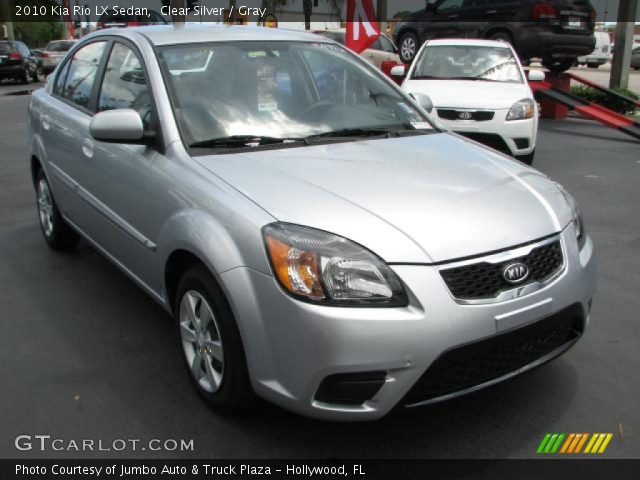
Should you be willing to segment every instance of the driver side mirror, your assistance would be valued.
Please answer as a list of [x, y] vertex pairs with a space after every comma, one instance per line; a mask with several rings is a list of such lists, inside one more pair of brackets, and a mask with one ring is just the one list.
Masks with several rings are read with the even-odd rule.
[[396, 65], [392, 67], [390, 71], [390, 75], [396, 77], [404, 77], [406, 74], [406, 66], [404, 65]]
[[125, 144], [149, 144], [155, 139], [155, 135], [151, 133], [145, 133], [143, 123], [138, 112], [132, 109], [118, 109], [105, 111], [98, 113], [92, 118], [89, 128], [90, 134], [95, 140], [103, 142]]
[[427, 94], [421, 93], [415, 92], [417, 93], [410, 93], [410, 96], [424, 109], [429, 113], [431, 113], [434, 107], [433, 103], [431, 99]]

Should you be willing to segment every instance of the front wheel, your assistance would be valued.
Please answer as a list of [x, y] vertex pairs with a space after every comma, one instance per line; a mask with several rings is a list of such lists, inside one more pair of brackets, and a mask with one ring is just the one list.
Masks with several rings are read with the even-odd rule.
[[417, 52], [419, 44], [417, 34], [410, 32], [402, 34], [399, 40], [399, 55], [401, 60], [406, 64], [411, 64]]
[[554, 58], [548, 57], [542, 59], [542, 65], [548, 69], [553, 72], [563, 72], [569, 70], [573, 66], [577, 59], [573, 57], [565, 58]]
[[232, 412], [244, 410], [252, 405], [255, 398], [250, 382], [241, 337], [231, 310], [222, 292], [212, 275], [203, 266], [195, 266], [187, 271], [179, 282], [177, 299], [174, 311], [177, 318], [178, 330], [188, 372], [191, 379], [201, 397], [214, 409], [223, 412]]
[[75, 247], [79, 240], [79, 236], [64, 220], [59, 211], [51, 191], [50, 186], [43, 170], [40, 170], [36, 177], [36, 191], [38, 214], [42, 233], [49, 247], [55, 250], [66, 250]]

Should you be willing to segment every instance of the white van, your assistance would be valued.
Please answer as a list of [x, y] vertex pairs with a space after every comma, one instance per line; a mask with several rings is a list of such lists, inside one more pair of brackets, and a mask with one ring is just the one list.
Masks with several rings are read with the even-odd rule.
[[586, 56], [579, 57], [577, 60], [578, 65], [586, 65], [590, 68], [596, 68], [608, 62], [611, 58], [611, 48], [610, 37], [607, 32], [594, 32], [596, 43], [594, 50], [592, 53]]

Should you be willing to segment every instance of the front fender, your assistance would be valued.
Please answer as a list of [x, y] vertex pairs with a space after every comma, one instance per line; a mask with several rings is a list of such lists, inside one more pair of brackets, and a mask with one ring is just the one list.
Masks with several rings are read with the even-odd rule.
[[179, 250], [184, 250], [198, 257], [214, 276], [218, 276], [225, 272], [235, 268], [246, 266], [265, 273], [269, 272], [268, 260], [264, 251], [260, 228], [250, 224], [235, 223], [231, 225], [223, 224], [206, 211], [191, 208], [177, 213], [167, 220], [160, 232], [157, 245], [158, 267], [158, 278], [162, 278], [162, 291], [166, 299], [166, 288], [164, 270], [171, 254]]

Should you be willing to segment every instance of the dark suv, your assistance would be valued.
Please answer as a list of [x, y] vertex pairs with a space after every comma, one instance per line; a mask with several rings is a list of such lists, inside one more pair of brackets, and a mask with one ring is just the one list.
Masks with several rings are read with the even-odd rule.
[[395, 25], [394, 38], [400, 51], [400, 56], [404, 63], [411, 63], [420, 46], [427, 40], [433, 38], [483, 38], [507, 41], [513, 45], [524, 64], [532, 58], [541, 58], [544, 66], [554, 71], [565, 71], [573, 65], [577, 57], [591, 53], [595, 46], [594, 30], [595, 22], [595, 10], [588, 0], [429, 0], [424, 10], [415, 12], [403, 18]]
[[22, 41], [0, 41], [0, 81], [5, 78], [12, 78], [23, 83], [27, 84], [32, 80], [37, 82], [39, 79], [39, 75], [37, 59], [34, 57], [28, 47]]

